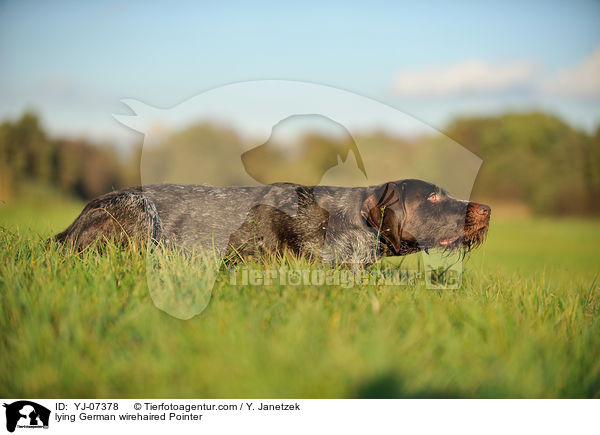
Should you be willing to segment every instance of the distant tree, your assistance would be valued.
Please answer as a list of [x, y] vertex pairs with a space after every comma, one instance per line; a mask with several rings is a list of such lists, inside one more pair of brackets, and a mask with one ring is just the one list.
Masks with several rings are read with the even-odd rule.
[[36, 115], [27, 111], [20, 119], [13, 123], [9, 122], [3, 123], [0, 129], [0, 155], [2, 172], [0, 190], [5, 198], [11, 197], [16, 184], [25, 179], [38, 179], [46, 182], [50, 180], [52, 172], [51, 158], [52, 150], [50, 143], [40, 125], [39, 120]]
[[461, 119], [454, 122], [447, 128], [446, 134], [481, 157], [484, 161], [473, 194], [509, 199], [516, 199], [526, 202], [536, 211], [542, 213], [568, 214], [597, 212], [590, 204], [590, 199], [594, 194], [594, 183], [598, 176], [598, 165], [594, 163], [594, 147], [590, 136], [573, 128], [556, 117], [542, 113], [530, 113], [526, 114], [509, 114], [498, 117], [474, 118]]
[[594, 135], [590, 140], [586, 141], [583, 150], [583, 156], [584, 166], [583, 175], [587, 191], [588, 201], [588, 209], [596, 214], [600, 214], [600, 126], [598, 126]]
[[65, 191], [85, 198], [89, 198], [105, 192], [119, 185], [121, 178], [120, 169], [114, 149], [109, 146], [97, 146], [82, 140], [50, 140], [44, 131], [37, 116], [33, 113], [28, 112], [15, 122], [3, 122], [0, 126], [0, 199], [9, 200], [24, 182], [32, 182], [55, 185]]

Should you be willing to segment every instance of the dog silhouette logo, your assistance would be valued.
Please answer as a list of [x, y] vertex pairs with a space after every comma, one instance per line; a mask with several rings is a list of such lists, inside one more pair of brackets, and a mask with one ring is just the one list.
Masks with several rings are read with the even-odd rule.
[[[189, 319], [205, 311], [225, 259], [237, 258], [230, 245], [253, 243], [257, 241], [232, 238], [234, 234], [249, 233], [255, 221], [248, 216], [269, 212], [282, 221], [298, 218], [299, 207], [315, 221], [328, 223], [317, 227], [316, 239], [324, 241], [318, 253], [326, 262], [371, 263], [378, 257], [379, 244], [372, 249], [375, 254], [349, 259], [340, 259], [333, 246], [340, 237], [329, 223], [336, 215], [336, 203], [325, 200], [328, 185], [355, 188], [380, 185], [397, 179], [420, 179], [448, 189], [457, 197], [469, 198], [482, 160], [448, 137], [417, 119], [381, 102], [343, 90], [312, 83], [278, 80], [259, 80], [229, 84], [203, 92], [170, 108], [158, 108], [133, 99], [121, 100], [133, 114], [113, 114], [115, 120], [144, 135], [140, 161], [141, 191], [149, 196], [146, 186], [171, 183], [215, 188], [275, 186], [260, 196], [245, 194], [236, 197], [234, 211], [227, 215], [227, 220], [203, 207], [194, 208], [194, 222], [206, 222], [195, 227], [202, 242], [193, 266], [185, 275], [165, 250], [150, 248], [146, 258], [147, 288], [156, 307], [179, 319]], [[426, 270], [462, 270], [462, 257], [440, 252], [424, 251]], [[289, 183], [313, 187], [297, 198]], [[456, 280], [449, 288], [458, 288], [460, 281]], [[418, 131], [422, 139], [410, 139]], [[348, 239], [347, 245], [354, 245], [353, 240]]]
[[31, 401], [22, 400], [7, 404], [2, 404], [6, 409], [6, 427], [9, 432], [14, 432], [16, 428], [48, 428], [50, 415], [51, 411], [43, 406]]

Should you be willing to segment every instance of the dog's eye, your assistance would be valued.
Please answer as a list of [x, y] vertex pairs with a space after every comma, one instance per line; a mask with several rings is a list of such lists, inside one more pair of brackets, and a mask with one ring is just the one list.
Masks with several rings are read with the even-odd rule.
[[434, 192], [432, 192], [427, 198], [429, 201], [436, 202], [440, 200], [440, 195], [438, 193]]

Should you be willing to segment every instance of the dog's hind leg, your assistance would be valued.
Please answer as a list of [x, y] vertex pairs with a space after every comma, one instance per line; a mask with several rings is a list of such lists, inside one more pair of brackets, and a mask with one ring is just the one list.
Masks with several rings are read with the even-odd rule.
[[144, 196], [140, 188], [113, 192], [99, 197], [89, 202], [80, 214], [68, 228], [54, 237], [57, 242], [71, 246], [80, 251], [96, 241], [102, 241], [113, 240], [123, 245], [145, 242], [149, 240], [156, 242], [160, 241], [162, 225], [155, 206], [153, 202]]

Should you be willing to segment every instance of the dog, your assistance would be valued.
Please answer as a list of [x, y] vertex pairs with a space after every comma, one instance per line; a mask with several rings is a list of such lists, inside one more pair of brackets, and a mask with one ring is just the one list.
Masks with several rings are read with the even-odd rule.
[[112, 192], [90, 201], [71, 225], [64, 231], [55, 236], [55, 240], [81, 251], [97, 241], [114, 240], [122, 244], [150, 241], [152, 245], [175, 246], [185, 249], [210, 249], [223, 258], [253, 258], [265, 254], [286, 252], [330, 262], [371, 264], [383, 256], [399, 256], [436, 248], [447, 250], [471, 250], [483, 242], [489, 227], [491, 208], [486, 205], [453, 198], [444, 189], [425, 181], [405, 179], [368, 187], [307, 186], [290, 183], [282, 183], [253, 187], [217, 187], [171, 184], [140, 186]]

